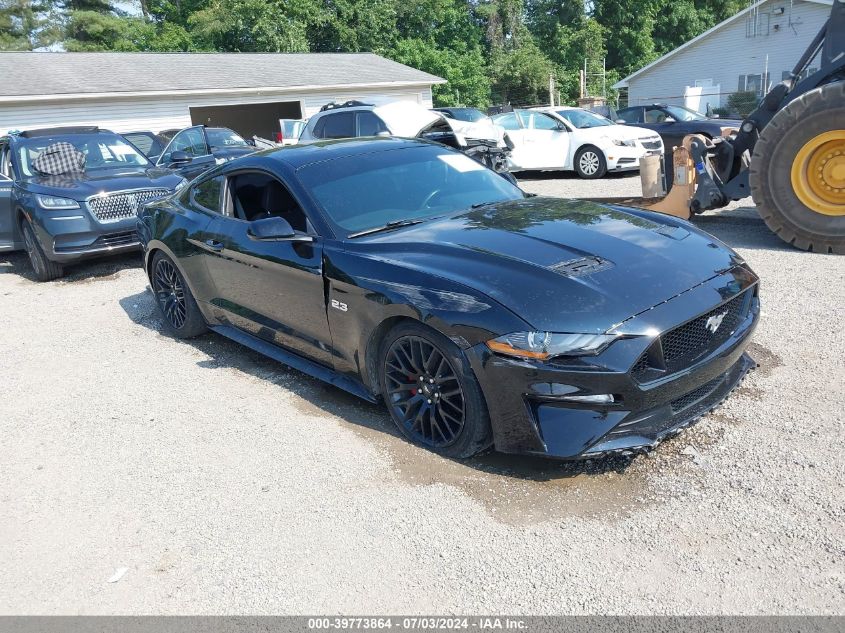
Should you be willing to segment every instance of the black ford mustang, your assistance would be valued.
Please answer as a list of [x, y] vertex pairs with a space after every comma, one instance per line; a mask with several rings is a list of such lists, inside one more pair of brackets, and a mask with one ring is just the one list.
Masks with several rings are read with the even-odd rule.
[[323, 142], [260, 152], [213, 169], [180, 193], [146, 205], [138, 221], [151, 286], [168, 327], [179, 337], [194, 337], [209, 328], [276, 359], [372, 401], [383, 399], [400, 431], [410, 439], [446, 456], [467, 457], [492, 444], [501, 451], [575, 458], [645, 449], [685, 426], [723, 400], [754, 364], [744, 351], [759, 315], [758, 278], [734, 252], [689, 224], [667, 216], [580, 201], [530, 197], [508, 181], [457, 151], [422, 141], [381, 138]]

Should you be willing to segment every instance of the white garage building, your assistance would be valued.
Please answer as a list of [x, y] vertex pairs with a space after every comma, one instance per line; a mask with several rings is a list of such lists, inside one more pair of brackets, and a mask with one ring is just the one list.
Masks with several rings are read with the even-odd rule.
[[257, 135], [272, 139], [279, 130], [279, 118], [307, 118], [326, 103], [357, 99], [376, 104], [394, 100], [409, 100], [432, 107], [432, 86], [446, 80], [370, 53], [245, 54], [241, 53], [70, 53], [0, 52], [0, 135], [12, 130], [71, 125], [95, 125], [118, 132], [180, 128], [195, 124], [219, 125], [233, 128], [244, 136]]

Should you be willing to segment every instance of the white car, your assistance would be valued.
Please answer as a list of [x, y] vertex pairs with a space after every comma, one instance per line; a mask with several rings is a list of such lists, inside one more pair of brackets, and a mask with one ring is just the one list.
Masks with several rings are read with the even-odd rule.
[[661, 137], [653, 131], [636, 127], [616, 124], [603, 116], [580, 108], [560, 106], [518, 110], [493, 116], [493, 122], [504, 128], [514, 147], [509, 157], [509, 165], [512, 170], [574, 170], [580, 177], [590, 179], [601, 178], [609, 171], [621, 171], [638, 169], [641, 158], [648, 155], [662, 155], [664, 151]]

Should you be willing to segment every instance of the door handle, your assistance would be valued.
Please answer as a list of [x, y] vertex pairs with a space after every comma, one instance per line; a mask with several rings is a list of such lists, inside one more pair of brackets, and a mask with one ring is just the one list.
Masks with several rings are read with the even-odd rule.
[[219, 252], [223, 250], [224, 244], [211, 239], [205, 241], [205, 243], [212, 251]]

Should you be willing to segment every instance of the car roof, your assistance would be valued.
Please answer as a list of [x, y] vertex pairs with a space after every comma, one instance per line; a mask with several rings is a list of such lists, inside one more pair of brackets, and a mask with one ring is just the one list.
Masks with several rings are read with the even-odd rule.
[[266, 150], [253, 155], [284, 162], [295, 169], [312, 163], [344, 157], [360, 155], [381, 151], [385, 151], [405, 148], [438, 146], [438, 144], [423, 140], [398, 138], [399, 137], [370, 137], [368, 138], [354, 138], [327, 140], [318, 141], [311, 143], [287, 146]]
[[17, 134], [20, 138], [32, 138], [63, 135], [88, 134], [95, 134], [99, 133], [114, 134], [109, 130], [102, 129], [96, 126], [68, 126], [66, 127], [61, 127], [41, 128], [22, 131]]

